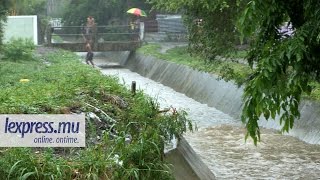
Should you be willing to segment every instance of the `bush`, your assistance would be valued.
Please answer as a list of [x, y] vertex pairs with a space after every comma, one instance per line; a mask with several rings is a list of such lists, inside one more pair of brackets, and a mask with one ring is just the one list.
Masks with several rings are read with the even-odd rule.
[[[62, 51], [57, 51], [43, 56], [50, 65], [37, 61], [26, 62], [22, 60], [18, 62], [0, 61], [0, 114], [50, 114], [73, 113], [86, 113], [86, 148], [0, 148], [0, 179], [33, 179], [37, 180], [48, 179], [141, 179], [163, 179], [168, 180], [173, 179], [172, 171], [169, 164], [164, 159], [164, 144], [170, 142], [174, 136], [178, 139], [189, 127], [191, 131], [191, 121], [187, 119], [184, 111], [178, 112], [173, 108], [160, 111], [160, 105], [153, 99], [144, 95], [142, 91], [138, 91], [134, 97], [124, 85], [118, 84], [118, 78], [110, 76], [105, 76], [99, 71], [81, 63], [76, 55], [70, 52]], [[19, 83], [20, 78], [27, 78], [31, 81], [27, 83]], [[89, 114], [94, 114], [94, 118]]]
[[4, 55], [3, 59], [7, 60], [16, 61], [14, 62], [22, 60], [27, 61], [34, 60], [33, 53], [35, 46], [31, 40], [32, 39], [24, 39], [20, 38], [16, 39], [14, 38], [4, 45], [3, 51], [3, 55]]

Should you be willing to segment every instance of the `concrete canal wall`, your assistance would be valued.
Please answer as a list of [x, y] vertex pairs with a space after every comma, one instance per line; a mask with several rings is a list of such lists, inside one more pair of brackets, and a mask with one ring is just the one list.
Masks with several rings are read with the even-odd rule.
[[[108, 62], [118, 63], [121, 66], [148, 78], [158, 82], [186, 95], [194, 100], [215, 108], [231, 116], [235, 119], [240, 121], [240, 117], [242, 109], [242, 99], [243, 89], [238, 87], [231, 82], [226, 82], [222, 80], [218, 80], [217, 76], [194, 70], [186, 66], [177, 64], [136, 53], [122, 52], [109, 52], [96, 55], [106, 58]], [[174, 167], [175, 176], [177, 180], [189, 178], [192, 179], [216, 179], [207, 166], [195, 152], [188, 142], [183, 137], [182, 140], [176, 149], [168, 153], [166, 158]], [[301, 119], [296, 121], [294, 127], [289, 134], [311, 144], [320, 144], [319, 132], [320, 122], [320, 104], [315, 102], [307, 101], [303, 101], [300, 106], [301, 115]], [[267, 121], [261, 118], [259, 122], [260, 126], [267, 128], [278, 129], [282, 129], [277, 120], [275, 121], [271, 120]]]
[[[239, 88], [231, 82], [226, 82], [222, 80], [218, 80], [217, 76], [203, 72], [199, 72], [188, 67], [163, 60], [160, 60], [153, 57], [147, 56], [137, 53], [127, 54], [128, 58], [126, 62], [121, 61], [121, 63], [125, 65], [125, 67], [144, 76], [170, 87], [179, 92], [183, 93], [189, 97], [194, 99], [199, 102], [206, 104], [215, 108], [227, 114], [240, 121], [240, 119], [242, 108], [242, 100], [243, 88]], [[320, 103], [305, 100], [300, 105], [301, 118], [295, 121], [294, 128], [289, 133], [289, 135], [296, 137], [308, 143], [315, 144], [320, 144]], [[275, 121], [271, 120], [267, 121], [261, 118], [259, 122], [259, 125], [266, 128], [270, 128], [280, 130], [281, 128], [278, 120]]]

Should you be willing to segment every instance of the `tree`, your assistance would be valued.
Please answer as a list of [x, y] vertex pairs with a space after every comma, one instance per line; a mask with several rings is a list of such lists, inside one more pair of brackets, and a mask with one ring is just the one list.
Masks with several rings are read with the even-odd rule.
[[236, 18], [244, 7], [246, 1], [241, 1], [230, 0], [223, 2], [212, 0], [204, 0], [200, 1], [196, 0], [191, 0], [187, 1], [181, 0], [148, 0], [157, 8], [164, 9], [170, 12], [179, 12], [183, 14], [184, 20], [189, 32], [189, 47], [190, 52], [195, 53], [204, 57], [210, 61], [216, 60], [215, 57], [219, 55], [225, 55], [234, 50], [239, 42], [239, 32], [235, 30]]
[[146, 8], [147, 11], [150, 7], [143, 1], [133, 0], [129, 2], [128, 0], [71, 0], [71, 1], [63, 17], [65, 25], [71, 25], [78, 26], [85, 23], [86, 19], [89, 15], [93, 16], [97, 24], [103, 25], [110, 24], [114, 19], [118, 24], [124, 23], [129, 16], [126, 12], [130, 6], [138, 6], [142, 8]]
[[47, 0], [47, 15], [54, 18], [61, 18], [63, 16], [64, 12], [66, 12], [71, 0]]
[[[58, 1], [62, 4], [64, 4], [67, 0], [61, 1], [63, 0], [54, 0], [56, 1], [50, 0], [10, 0], [12, 1], [8, 1], [9, 16], [10, 15], [14, 16], [19, 15], [37, 15], [38, 19], [38, 23], [39, 27], [38, 36], [39, 43], [43, 43], [44, 41], [45, 32], [48, 24], [49, 18], [47, 13], [51, 10], [52, 10], [53, 7], [51, 6], [53, 2], [57, 2]], [[57, 14], [59, 13], [58, 11]]]
[[15, 16], [20, 15], [32, 15], [42, 13], [40, 14], [45, 14], [45, 6], [46, 0], [12, 0], [8, 2], [9, 11], [9, 15]]
[[[316, 0], [281, 0], [273, 1], [255, 0], [248, 3], [247, 7], [239, 21], [240, 30], [246, 35], [254, 38], [248, 58], [249, 64], [257, 63], [257, 67], [251, 77], [245, 88], [242, 120], [247, 124], [248, 134], [253, 138], [255, 143], [260, 139], [260, 133], [258, 123], [259, 117], [263, 116], [268, 120], [271, 116], [274, 119], [278, 113], [280, 117], [280, 121], [283, 125], [282, 131], [288, 132], [293, 126], [295, 119], [299, 118], [300, 114], [298, 108], [301, 98], [302, 93], [310, 93], [312, 89], [310, 85], [310, 81], [319, 81], [320, 73], [320, 50], [320, 2]], [[294, 32], [293, 36], [286, 37], [279, 30], [285, 21], [292, 25]]]
[[[258, 122], [260, 117], [263, 116], [268, 120], [270, 117], [274, 119], [279, 114], [282, 131], [289, 131], [293, 126], [295, 119], [299, 118], [300, 114], [298, 108], [301, 98], [302, 93], [310, 93], [312, 89], [310, 85], [310, 81], [319, 81], [320, 73], [320, 1], [316, 0], [250, 0], [243, 9], [232, 8], [232, 13], [237, 14], [238, 10], [242, 10], [242, 16], [231, 16], [237, 19], [237, 29], [242, 33], [243, 37], [249, 37], [251, 41], [248, 61], [252, 68], [254, 62], [256, 66], [245, 85], [244, 94], [244, 106], [241, 119], [246, 124], [247, 130], [246, 138], [249, 136], [253, 138], [255, 145], [260, 139], [260, 132]], [[158, 7], [163, 7], [170, 10], [186, 9], [185, 14], [192, 19], [196, 17], [188, 14], [208, 14], [208, 18], [216, 18], [209, 13], [213, 10], [223, 10], [230, 7], [232, 1], [220, 0], [202, 0], [198, 1], [194, 0], [189, 1], [185, 0], [149, 0]], [[280, 30], [285, 21], [291, 24], [294, 31], [293, 35], [289, 36], [285, 36]], [[201, 39], [202, 43], [202, 49], [210, 48], [205, 41], [216, 41], [211, 36], [207, 36], [208, 40]], [[219, 33], [219, 35], [224, 32], [216, 31], [209, 26], [202, 26], [209, 33]], [[238, 0], [236, 5], [246, 2], [245, 0]], [[229, 20], [225, 19], [227, 24]]]
[[7, 0], [0, 0], [0, 5], [1, 3], [0, 10], [0, 50], [3, 44], [3, 36], [4, 24], [6, 21], [8, 11], [9, 7], [9, 2], [11, 1]]
[[46, 8], [45, 6], [46, 0], [19, 0], [21, 1], [13, 0], [0, 0], [1, 4], [0, 9], [0, 39], [2, 43], [3, 31], [3, 22], [5, 22], [7, 14], [8, 15], [13, 15], [11, 16], [22, 15], [38, 15], [38, 21], [40, 21], [39, 33], [39, 37], [40, 43], [42, 39], [43, 40], [45, 28], [47, 24], [46, 13]]

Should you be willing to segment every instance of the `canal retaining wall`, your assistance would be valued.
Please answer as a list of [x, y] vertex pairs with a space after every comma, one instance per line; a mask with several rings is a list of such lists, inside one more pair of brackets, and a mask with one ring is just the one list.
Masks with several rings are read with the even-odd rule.
[[[183, 93], [189, 97], [194, 99], [199, 102], [206, 104], [219, 110], [227, 114], [240, 121], [240, 119], [242, 108], [242, 100], [243, 88], [238, 88], [233, 82], [226, 82], [223, 80], [218, 80], [217, 76], [203, 72], [196, 71], [184, 65], [181, 65], [166, 61], [157, 59], [153, 57], [133, 52], [132, 54], [125, 53], [128, 57], [125, 63], [122, 58], [121, 64], [122, 64], [127, 68], [142, 75], [160, 83], [170, 87], [179, 92]], [[320, 144], [320, 104], [312, 101], [304, 100], [300, 105], [301, 118], [295, 121], [294, 128], [287, 134], [298, 138], [308, 143], [315, 144]], [[264, 118], [260, 118], [259, 125], [266, 128], [270, 128], [280, 130], [281, 128], [278, 119], [266, 121]]]

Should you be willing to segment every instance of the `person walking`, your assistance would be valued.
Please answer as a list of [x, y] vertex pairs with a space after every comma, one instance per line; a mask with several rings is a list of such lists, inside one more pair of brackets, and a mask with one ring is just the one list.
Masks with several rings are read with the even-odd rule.
[[93, 57], [94, 55], [92, 50], [91, 45], [89, 40], [87, 40], [86, 45], [85, 47], [87, 52], [86, 57], [86, 62], [89, 66], [91, 63], [92, 67], [96, 67], [95, 66], [93, 62]]

